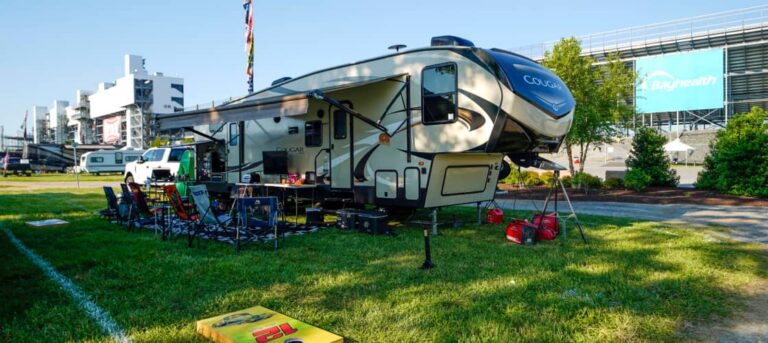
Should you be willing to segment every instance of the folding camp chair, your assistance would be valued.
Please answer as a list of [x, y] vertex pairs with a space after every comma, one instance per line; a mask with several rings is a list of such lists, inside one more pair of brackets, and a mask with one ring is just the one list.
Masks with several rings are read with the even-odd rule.
[[[241, 234], [249, 241], [250, 241], [262, 234], [272, 234], [274, 242], [274, 249], [277, 250], [278, 230], [278, 220], [280, 213], [279, 202], [277, 197], [273, 196], [266, 196], [264, 197], [241, 197], [237, 198], [236, 203], [239, 223], [237, 229], [237, 238], [235, 242], [236, 251], [239, 251], [241, 238]], [[266, 220], [258, 220], [252, 219], [249, 213], [254, 209], [259, 209], [256, 211], [266, 215]], [[273, 230], [273, 234], [268, 232]]]
[[120, 220], [119, 214], [118, 201], [113, 189], [108, 186], [104, 186], [103, 189], [106, 198], [107, 204], [107, 208], [103, 210], [99, 211], [99, 215], [106, 219], [110, 222], [114, 219]]
[[140, 185], [136, 183], [129, 183], [128, 185], [131, 191], [133, 202], [135, 206], [137, 218], [133, 223], [143, 227], [153, 223], [154, 223], [155, 232], [157, 232], [161, 229], [158, 217], [163, 217], [164, 212], [164, 207], [154, 206], [149, 206], [147, 200], [145, 193], [142, 190]]
[[120, 184], [121, 190], [121, 195], [118, 207], [118, 213], [120, 217], [120, 222], [128, 224], [129, 231], [133, 224], [132, 221], [134, 219], [136, 211], [133, 199], [132, 193], [129, 188], [126, 184]]
[[200, 217], [199, 221], [201, 229], [205, 236], [230, 243], [236, 244], [239, 237], [239, 231], [231, 217], [229, 215], [219, 213], [217, 209], [211, 206], [209, 194], [205, 185], [195, 185], [188, 188], [188, 189]]
[[[175, 185], [173, 184], [163, 186], [163, 189], [170, 204], [174, 212], [187, 233], [188, 237], [188, 246], [192, 247], [192, 242], [198, 231], [200, 215], [193, 212], [193, 205], [184, 203]], [[173, 230], [172, 225], [169, 225], [168, 229], [172, 234]]]

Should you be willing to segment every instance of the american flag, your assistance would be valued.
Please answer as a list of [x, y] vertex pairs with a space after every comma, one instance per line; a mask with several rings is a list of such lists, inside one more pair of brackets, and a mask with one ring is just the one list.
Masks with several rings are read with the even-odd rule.
[[248, 54], [247, 66], [246, 71], [248, 86], [248, 91], [249, 93], [253, 92], [253, 52], [254, 48], [253, 35], [253, 0], [244, 0], [243, 6], [245, 10], [245, 24], [246, 28], [245, 37], [245, 49]]

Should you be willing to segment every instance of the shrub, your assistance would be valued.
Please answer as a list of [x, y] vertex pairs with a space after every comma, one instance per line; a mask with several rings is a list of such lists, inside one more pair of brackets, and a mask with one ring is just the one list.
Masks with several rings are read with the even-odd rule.
[[554, 184], [555, 178], [554, 172], [546, 172], [541, 174], [540, 173], [539, 177], [543, 185], [550, 186], [550, 187]]
[[624, 180], [619, 178], [611, 178], [606, 180], [603, 184], [603, 188], [611, 190], [624, 188]]
[[510, 169], [511, 167], [510, 173], [508, 176], [501, 181], [502, 182], [506, 184], [512, 185], [516, 185], [521, 181], [520, 176], [521, 172], [519, 171], [518, 170], [518, 166], [513, 163], [510, 163]]
[[538, 186], [543, 184], [542, 180], [541, 179], [538, 174], [538, 173], [530, 171], [526, 171], [522, 172], [522, 174], [523, 179], [526, 186]]
[[641, 128], [636, 133], [632, 142], [632, 150], [625, 164], [632, 170], [642, 170], [646, 175], [650, 177], [650, 182], [649, 186], [676, 186], [679, 180], [675, 170], [671, 169], [670, 164], [663, 147], [667, 142], [666, 138], [650, 128]]
[[602, 181], [599, 177], [583, 172], [577, 174], [573, 179], [572, 183], [580, 188], [587, 189], [593, 189], [602, 187]]
[[710, 145], [710, 154], [705, 158], [703, 170], [699, 174], [696, 187], [703, 189], [712, 189], [729, 194], [768, 197], [768, 124], [766, 120], [768, 113], [759, 107], [753, 107], [750, 112], [740, 116], [735, 116], [727, 125], [725, 129], [718, 132], [716, 138]]
[[647, 174], [644, 170], [640, 169], [632, 169], [626, 173], [624, 180], [624, 186], [630, 189], [637, 191], [642, 191], [652, 184], [652, 180], [651, 176]]
[[569, 175], [568, 175], [560, 177], [561, 181], [565, 187], [572, 187], [573, 185], [573, 178]]

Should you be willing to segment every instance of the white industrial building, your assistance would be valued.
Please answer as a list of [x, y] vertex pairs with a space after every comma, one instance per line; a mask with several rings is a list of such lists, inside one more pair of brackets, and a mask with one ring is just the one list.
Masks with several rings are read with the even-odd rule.
[[34, 106], [32, 110], [35, 143], [52, 143], [63, 144], [67, 142], [76, 142], [80, 144], [106, 144], [139, 148], [147, 148], [151, 136], [150, 123], [153, 114], [181, 111], [184, 105], [184, 90], [182, 78], [165, 76], [159, 72], [149, 73], [145, 68], [145, 61], [141, 56], [124, 55], [124, 76], [112, 82], [101, 82], [96, 91], [77, 90], [75, 99], [71, 105], [66, 101], [56, 100], [50, 109], [43, 106]]

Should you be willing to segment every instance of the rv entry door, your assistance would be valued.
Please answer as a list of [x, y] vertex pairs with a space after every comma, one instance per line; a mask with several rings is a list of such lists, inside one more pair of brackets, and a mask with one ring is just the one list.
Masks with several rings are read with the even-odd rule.
[[[331, 188], [336, 189], [351, 189], [352, 185], [352, 171], [351, 132], [350, 128], [351, 124], [350, 117], [347, 113], [341, 110], [335, 109], [332, 113], [331, 123], [330, 127], [331, 131], [330, 148], [330, 165], [331, 169], [330, 174], [331, 184]], [[345, 105], [352, 107], [350, 103], [345, 102]]]

